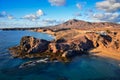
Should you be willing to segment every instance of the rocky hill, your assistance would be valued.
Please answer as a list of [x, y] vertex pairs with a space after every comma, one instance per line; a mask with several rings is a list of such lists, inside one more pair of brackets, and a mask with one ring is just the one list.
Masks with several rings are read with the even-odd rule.
[[55, 29], [66, 28], [75, 28], [79, 29], [77, 28], [83, 29], [94, 28], [98, 28], [109, 27], [113, 27], [117, 28], [118, 27], [119, 29], [120, 25], [120, 24], [113, 23], [105, 22], [88, 22], [80, 20], [79, 20], [74, 19], [70, 20], [58, 25], [50, 27], [51, 29]]

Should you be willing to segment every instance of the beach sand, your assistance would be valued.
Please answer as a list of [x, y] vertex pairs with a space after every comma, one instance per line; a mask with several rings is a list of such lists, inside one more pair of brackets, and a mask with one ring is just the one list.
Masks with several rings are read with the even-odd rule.
[[118, 51], [110, 50], [106, 49], [108, 50], [101, 48], [96, 48], [92, 50], [91, 49], [90, 54], [93, 55], [98, 56], [106, 58], [109, 58], [120, 61], [120, 52]]

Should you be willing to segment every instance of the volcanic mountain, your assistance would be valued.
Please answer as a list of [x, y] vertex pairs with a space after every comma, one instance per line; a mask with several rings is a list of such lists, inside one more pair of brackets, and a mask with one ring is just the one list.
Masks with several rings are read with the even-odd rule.
[[51, 29], [55, 28], [54, 29], [58, 28], [56, 29], [65, 28], [78, 28], [76, 29], [81, 28], [79, 29], [83, 28], [81, 29], [86, 28], [84, 29], [88, 28], [86, 29], [91, 28], [98, 28], [111, 27], [116, 27], [114, 28], [120, 27], [120, 24], [113, 23], [107, 22], [88, 22], [80, 20], [74, 19], [70, 20], [69, 20], [61, 24], [53, 26], [52, 25]]

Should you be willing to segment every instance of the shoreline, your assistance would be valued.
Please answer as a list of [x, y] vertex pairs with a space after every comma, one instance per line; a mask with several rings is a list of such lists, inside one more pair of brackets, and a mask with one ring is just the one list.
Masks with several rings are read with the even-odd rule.
[[120, 52], [117, 52], [107, 51], [103, 49], [102, 50], [98, 48], [96, 49], [94, 49], [90, 51], [90, 55], [97, 56], [105, 58], [110, 58], [114, 60], [120, 61]]
[[[44, 51], [42, 50], [41, 51], [45, 52], [59, 55], [61, 57], [65, 57], [71, 55], [72, 57], [77, 54], [79, 53], [81, 55], [86, 53], [84, 52], [93, 53], [90, 55], [92, 55], [109, 58], [113, 59], [118, 60], [120, 61], [120, 28], [118, 27], [111, 27], [107, 26], [103, 27], [101, 24], [102, 27], [84, 27], [75, 27], [74, 28], [75, 24], [82, 24], [81, 21], [71, 20], [70, 21], [63, 23], [63, 25], [59, 25], [51, 27], [43, 28], [29, 29], [27, 30], [34, 32], [38, 32], [45, 33], [54, 37], [55, 37], [54, 41], [48, 42], [48, 44], [46, 46], [40, 47], [42, 48], [44, 47], [45, 49]], [[37, 53], [41, 54], [40, 53], [37, 47], [41, 46], [40, 45], [44, 45], [43, 43], [39, 42], [37, 44], [37, 39], [39, 41], [42, 41], [35, 38], [31, 37], [24, 37], [23, 41], [21, 41], [21, 43], [24, 43], [24, 41], [28, 41], [30, 42], [26, 43], [26, 46], [29, 45], [32, 47], [28, 47], [28, 48], [25, 52], [25, 53], [29, 55], [31, 54], [30, 51], [34, 53], [34, 50], [33, 49], [37, 50], [36, 54]], [[24, 47], [24, 45], [19, 45], [18, 49], [19, 48]], [[69, 23], [74, 23], [70, 25]], [[64, 29], [64, 24], [66, 26]], [[22, 52], [22, 50], [24, 51], [24, 49], [21, 49]], [[34, 45], [34, 41], [36, 42]], [[95, 24], [90, 23], [93, 25]], [[115, 26], [114, 24], [111, 25]], [[72, 27], [69, 26], [71, 25], [71, 26], [74, 26]], [[84, 22], [84, 23], [88, 24], [85, 22]], [[68, 25], [65, 24], [68, 23]], [[23, 53], [19, 54], [22, 55], [22, 54]], [[120, 25], [115, 25], [118, 26]], [[32, 46], [35, 45], [37, 46]], [[39, 43], [39, 46], [38, 44]], [[94, 50], [91, 50], [92, 49]]]
[[[118, 61], [120, 61], [120, 51], [113, 50], [105, 48], [106, 49], [102, 48], [100, 50], [99, 46], [98, 48], [92, 48], [94, 49], [87, 52], [91, 54], [90, 55], [96, 56], [104, 58], [108, 58]], [[52, 35], [50, 31], [47, 32], [46, 30], [46, 33], [56, 37], [59, 35], [53, 35], [53, 32]], [[84, 30], [82, 31], [81, 29], [82, 33]], [[39, 32], [38, 30], [37, 32]], [[42, 32], [41, 30], [40, 32]], [[116, 30], [116, 29], [115, 28], [115, 30]], [[79, 31], [79, 30], [78, 29], [78, 31]], [[120, 67], [120, 64], [119, 65]]]
[[[101, 48], [103, 49], [97, 48], [92, 49], [94, 50], [89, 50], [91, 51], [87, 53], [90, 53], [90, 55], [101, 57], [105, 58], [109, 58], [117, 61], [120, 61], [120, 52], [110, 51], [109, 49], [109, 51], [105, 49]], [[52, 36], [53, 37], [57, 37], [53, 34], [50, 34], [49, 30], [48, 32], [44, 32], [40, 31], [42, 33], [44, 33]], [[39, 33], [39, 31], [31, 30], [26, 30], [29, 31], [34, 32], [38, 32]], [[4, 31], [4, 30], [3, 29], [3, 31]], [[9, 30], [8, 29], [8, 31], [9, 31]], [[23, 31], [23, 30], [22, 29], [22, 31]]]

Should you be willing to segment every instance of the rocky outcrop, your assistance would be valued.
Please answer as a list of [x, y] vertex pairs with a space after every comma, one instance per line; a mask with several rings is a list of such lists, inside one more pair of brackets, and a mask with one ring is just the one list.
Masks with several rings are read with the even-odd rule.
[[23, 56], [31, 54], [41, 53], [46, 51], [47, 49], [48, 51], [48, 46], [50, 42], [46, 40], [40, 39], [35, 38], [30, 36], [26, 36], [22, 38], [20, 42], [20, 45], [15, 47], [10, 48], [10, 50], [15, 57]]
[[33, 37], [27, 36], [26, 36], [22, 38], [20, 44], [20, 46], [21, 50], [25, 51], [27, 53], [32, 53], [43, 52], [47, 50], [48, 48], [49, 41], [44, 40], [42, 39], [38, 39]]
[[98, 35], [96, 42], [96, 46], [97, 45], [96, 47], [109, 47], [107, 46], [112, 42], [112, 38], [108, 35]]
[[[56, 55], [57, 53], [57, 56], [65, 57], [69, 57], [68, 58], [72, 56], [84, 54], [85, 51], [89, 50], [89, 49], [94, 47], [92, 41], [90, 41], [87, 37], [83, 36], [82, 38], [78, 38], [74, 40], [67, 40], [67, 41], [64, 39], [60, 39], [55, 41], [51, 41], [51, 42], [41, 39], [38, 39], [30, 36], [26, 36], [22, 38], [20, 42], [20, 45], [15, 47], [10, 48], [10, 50], [12, 53], [14, 57], [21, 57], [23, 58], [28, 57], [30, 58], [32, 54], [32, 58], [36, 57], [36, 54], [38, 58], [39, 57], [42, 55], [46, 55], [50, 57], [51, 56], [55, 54]], [[52, 53], [48, 55], [48, 54], [45, 53]]]
[[116, 51], [116, 49], [119, 53], [120, 51], [120, 34], [118, 34], [113, 36], [112, 35], [112, 40], [108, 47], [108, 48], [112, 49]]
[[87, 37], [93, 42], [94, 47], [97, 48], [103, 49], [103, 50], [108, 52], [109, 51], [113, 52], [114, 51], [116, 53], [120, 52], [120, 36], [119, 38], [120, 35], [118, 34], [113, 34], [114, 32], [113, 33], [109, 33], [104, 35], [102, 34], [93, 34], [91, 38], [89, 34]]

